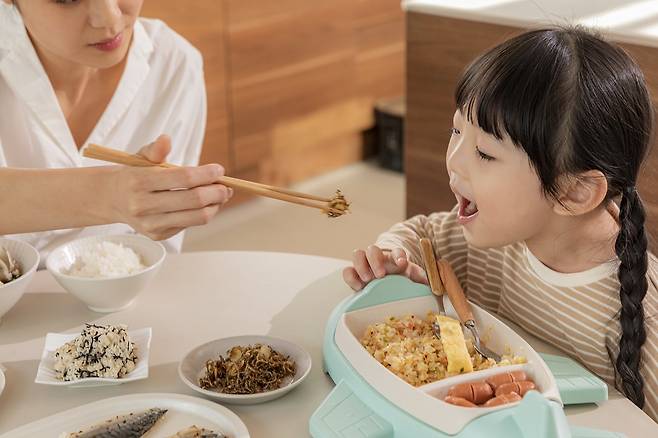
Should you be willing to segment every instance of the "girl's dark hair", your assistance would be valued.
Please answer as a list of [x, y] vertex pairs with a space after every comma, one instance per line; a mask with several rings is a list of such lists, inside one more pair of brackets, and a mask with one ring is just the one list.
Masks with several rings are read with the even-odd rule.
[[641, 408], [644, 404], [643, 380], [639, 370], [641, 349], [646, 337], [642, 302], [647, 291], [647, 240], [644, 227], [645, 213], [642, 202], [635, 188], [641, 165], [647, 153], [652, 134], [653, 111], [649, 94], [640, 68], [624, 50], [581, 27], [558, 27], [530, 31], [515, 37], [481, 55], [467, 67], [458, 83], [455, 94], [457, 107], [467, 119], [501, 140], [505, 135], [526, 152], [540, 180], [545, 195], [557, 200], [562, 176], [576, 176], [585, 171], [598, 170], [606, 177], [608, 186], [605, 204], [620, 196], [620, 229], [614, 248], [620, 261], [619, 272], [621, 310], [619, 316], [622, 332], [616, 366], [626, 396]]

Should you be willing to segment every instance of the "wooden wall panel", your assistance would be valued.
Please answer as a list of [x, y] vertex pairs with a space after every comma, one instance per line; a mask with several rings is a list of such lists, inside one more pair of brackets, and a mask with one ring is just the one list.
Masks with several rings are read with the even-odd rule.
[[[454, 111], [454, 87], [463, 68], [481, 52], [520, 32], [517, 28], [410, 12], [407, 16], [407, 112], [405, 130], [405, 171], [407, 179], [407, 216], [435, 211], [448, 210], [454, 206], [455, 200], [449, 188], [445, 162], [445, 156], [449, 139], [448, 131], [451, 125]], [[655, 183], [658, 178], [658, 152], [655, 144], [640, 178], [639, 190], [644, 199], [648, 216], [647, 227], [654, 242], [658, 237], [658, 187]], [[658, 96], [658, 49], [622, 44], [636, 57], [644, 72], [653, 96]], [[654, 243], [652, 250], [657, 249]]]
[[361, 134], [374, 125], [373, 106], [376, 99], [401, 95], [404, 91], [404, 17], [399, 0], [333, 0], [329, 2], [302, 0], [283, 0], [276, 2], [261, 0], [197, 0], [190, 2], [171, 0], [145, 2], [144, 15], [162, 19], [200, 49], [204, 56], [209, 105], [208, 126], [202, 161], [218, 161], [225, 165], [231, 175], [281, 185], [286, 185], [361, 159], [365, 154]]
[[281, 8], [275, 8], [263, 1], [242, 2], [229, 0], [228, 25], [230, 56], [232, 127], [236, 170], [261, 168], [261, 181], [284, 185], [363, 158], [362, 142], [354, 140], [373, 125], [373, 103], [379, 97], [400, 95], [403, 91], [404, 19], [398, 1], [335, 0], [331, 2], [302, 2], [286, 0]]
[[280, 17], [292, 14], [297, 14], [313, 8], [318, 2], [306, 0], [279, 0], [275, 1], [257, 0], [224, 0], [230, 13], [230, 21], [233, 26], [249, 26], [256, 22], [262, 23], [271, 20], [276, 20]]
[[201, 52], [204, 58], [204, 67], [208, 104], [208, 114], [205, 138], [201, 159], [201, 163], [218, 162], [225, 166], [228, 172], [232, 171], [229, 148], [229, 119], [227, 109], [227, 78], [224, 28], [224, 6], [222, 1], [214, 0], [195, 0], [191, 2], [184, 2], [177, 0], [145, 1], [142, 16], [162, 19], [169, 26], [188, 40]]
[[[322, 117], [354, 97], [355, 55], [354, 36], [351, 25], [350, 0], [339, 0], [330, 2], [298, 4], [292, 1], [288, 9], [278, 10], [270, 15], [248, 13], [242, 4], [235, 15], [233, 8], [237, 2], [230, 2], [228, 27], [229, 33], [231, 76], [231, 96], [236, 170], [248, 169], [258, 165], [261, 170], [260, 180], [284, 186], [298, 179], [301, 172], [292, 170], [289, 161], [298, 163], [307, 162], [293, 152], [304, 148], [307, 157], [318, 152], [327, 136], [339, 137], [347, 132], [354, 132], [354, 128], [343, 121], [330, 125], [320, 126], [320, 130], [305, 130], [300, 134], [300, 126], [311, 124], [317, 127], [329, 121]], [[331, 165], [320, 162], [315, 173], [325, 170]], [[254, 9], [259, 9], [263, 1], [258, 1], [251, 4]]]
[[[356, 66], [356, 88], [363, 104], [367, 106], [363, 109], [372, 117], [372, 108], [379, 97], [394, 97], [402, 94], [404, 87], [404, 69], [405, 37], [405, 21], [398, 1], [386, 0], [358, 0], [355, 5], [354, 27], [357, 51], [355, 60]], [[375, 121], [371, 119], [368, 125], [373, 125]]]
[[[232, 80], [237, 83], [245, 81], [252, 83], [272, 77], [281, 77], [310, 65], [321, 63], [324, 58], [332, 58], [339, 53], [350, 52], [354, 47], [351, 23], [350, 0], [334, 0], [330, 2], [318, 2], [312, 7], [306, 6], [279, 12], [273, 17], [264, 17], [247, 21], [236, 21], [233, 11], [229, 6], [228, 15], [229, 44], [231, 49], [230, 64]], [[253, 1], [249, 3], [261, 5], [263, 1]]]

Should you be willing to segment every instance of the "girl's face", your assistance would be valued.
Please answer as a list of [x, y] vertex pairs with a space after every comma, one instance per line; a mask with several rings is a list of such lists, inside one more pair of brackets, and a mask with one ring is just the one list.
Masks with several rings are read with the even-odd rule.
[[132, 36], [133, 25], [140, 12], [144, 0], [14, 0], [19, 9], [26, 27], [33, 42], [41, 54], [57, 60], [70, 62], [94, 68], [107, 68], [115, 65], [123, 60], [128, 50]]
[[450, 184], [459, 204], [459, 221], [463, 226], [466, 239], [471, 245], [482, 248], [500, 247], [515, 242], [529, 240], [547, 226], [553, 215], [553, 202], [544, 196], [539, 179], [524, 151], [518, 147], [507, 137], [500, 141], [470, 122], [457, 110], [454, 115], [452, 133], [447, 152], [447, 168], [450, 178]]

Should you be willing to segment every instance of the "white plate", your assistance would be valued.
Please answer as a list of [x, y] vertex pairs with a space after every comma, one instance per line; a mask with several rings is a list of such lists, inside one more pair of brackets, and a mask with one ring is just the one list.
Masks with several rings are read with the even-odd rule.
[[[311, 356], [303, 349], [297, 345], [282, 339], [266, 336], [237, 336], [212, 341], [195, 348], [186, 355], [179, 365], [178, 372], [182, 381], [192, 389], [206, 396], [224, 403], [239, 404], [256, 404], [272, 400], [284, 395], [299, 385], [308, 375], [311, 369]], [[295, 376], [281, 387], [275, 390], [254, 394], [229, 394], [203, 389], [197, 384], [199, 377], [204, 376], [205, 362], [210, 359], [217, 359], [221, 355], [226, 356], [227, 351], [236, 346], [246, 346], [256, 344], [266, 344], [283, 355], [288, 356], [295, 361], [297, 368]]]
[[80, 333], [72, 334], [47, 333], [44, 347], [36, 376], [35, 383], [48, 385], [78, 387], [102, 386], [119, 384], [144, 379], [148, 377], [148, 362], [151, 337], [151, 327], [137, 330], [128, 331], [130, 341], [134, 342], [137, 348], [137, 361], [135, 369], [121, 378], [102, 378], [94, 377], [71, 381], [64, 381], [57, 379], [54, 367], [55, 360], [54, 355], [55, 350], [70, 341], [76, 338]]
[[81, 406], [50, 416], [13, 430], [1, 436], [5, 438], [24, 438], [56, 437], [63, 433], [73, 432], [96, 424], [118, 415], [141, 411], [155, 407], [169, 410], [147, 434], [159, 438], [167, 437], [192, 425], [209, 429], [222, 433], [229, 438], [249, 438], [249, 434], [245, 425], [237, 415], [221, 405], [202, 399], [185, 395], [164, 393], [144, 393], [110, 398]]

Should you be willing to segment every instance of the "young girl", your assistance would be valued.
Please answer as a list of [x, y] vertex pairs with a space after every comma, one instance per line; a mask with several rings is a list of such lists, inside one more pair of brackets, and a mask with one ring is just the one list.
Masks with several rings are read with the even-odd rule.
[[[42, 252], [42, 263], [49, 250], [67, 240], [91, 234], [139, 232], [155, 239], [170, 239], [164, 243], [170, 250], [179, 250], [182, 241], [181, 229], [207, 222], [230, 197], [230, 189], [214, 183], [224, 170], [218, 165], [197, 166], [205, 129], [206, 101], [201, 57], [198, 51], [160, 21], [137, 18], [144, 0], [0, 0], [0, 213], [0, 233], [26, 240]], [[188, 167], [169, 169], [114, 166], [82, 157], [80, 149], [91, 142], [136, 153], [157, 138], [156, 142], [140, 151], [153, 161], [168, 161]]]
[[642, 72], [626, 52], [581, 28], [559, 28], [530, 31], [487, 51], [466, 68], [456, 87], [456, 107], [447, 154], [447, 169], [458, 204], [452, 211], [411, 218], [381, 235], [376, 244], [354, 253], [353, 267], [344, 270], [344, 279], [354, 290], [361, 290], [369, 281], [394, 272], [426, 284], [418, 242], [420, 237], [431, 237], [438, 255], [452, 264], [471, 301], [511, 320], [533, 334], [563, 350], [618, 389], [654, 419], [658, 421], [658, 260], [648, 252], [644, 226], [645, 212], [635, 184], [650, 141], [653, 118], [652, 106]]

